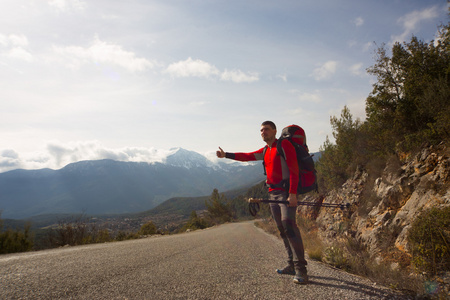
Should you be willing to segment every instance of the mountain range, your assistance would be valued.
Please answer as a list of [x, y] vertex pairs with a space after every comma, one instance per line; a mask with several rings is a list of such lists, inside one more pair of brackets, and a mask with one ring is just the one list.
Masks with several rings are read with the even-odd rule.
[[0, 209], [2, 218], [21, 219], [42, 214], [73, 213], [100, 214], [113, 214], [138, 212], [152, 209], [166, 200], [175, 197], [209, 196], [216, 187], [220, 192], [253, 185], [264, 180], [263, 168], [261, 163], [242, 163], [223, 160], [215, 163], [198, 153], [179, 148], [161, 162], [148, 163], [140, 162], [124, 162], [105, 159], [106, 160], [83, 161], [72, 163], [58, 170], [47, 169], [31, 170], [25, 170], [21, 169], [0, 173]]

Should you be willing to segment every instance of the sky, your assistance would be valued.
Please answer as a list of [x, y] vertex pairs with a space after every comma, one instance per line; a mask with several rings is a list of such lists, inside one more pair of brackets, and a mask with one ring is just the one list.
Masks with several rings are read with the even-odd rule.
[[83, 160], [108, 158], [124, 161], [157, 161], [178, 147], [197, 152], [210, 157], [219, 146], [230, 152], [251, 152], [264, 146], [259, 131], [261, 123], [266, 120], [275, 121], [279, 131], [285, 126], [298, 123], [306, 132], [310, 152], [318, 152], [328, 136], [333, 142], [330, 116], [339, 116], [344, 106], [348, 106], [354, 118], [365, 119], [365, 101], [377, 79], [365, 71], [375, 63], [375, 50], [383, 45], [389, 50], [395, 42], [409, 41], [413, 35], [426, 42], [435, 39], [439, 25], [448, 23], [448, 4], [446, 0], [386, 0], [374, 1], [352, 0], [226, 0], [167, 0], [163, 1], [143, 0], [2, 0], [0, 4], [0, 172], [16, 169], [62, 168], [69, 163]]

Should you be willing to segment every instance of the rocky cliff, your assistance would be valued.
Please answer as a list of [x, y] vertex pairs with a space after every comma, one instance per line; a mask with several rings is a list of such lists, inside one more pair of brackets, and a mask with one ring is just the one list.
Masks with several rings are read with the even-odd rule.
[[357, 170], [352, 178], [348, 180], [340, 189], [329, 193], [322, 198], [314, 195], [307, 196], [305, 200], [335, 203], [349, 203], [351, 208], [343, 210], [339, 209], [323, 208], [316, 210], [306, 207], [300, 208], [300, 214], [311, 218], [315, 218], [320, 238], [328, 245], [334, 244], [338, 241], [344, 241], [351, 237], [361, 245], [374, 257], [383, 260], [395, 261], [395, 257], [410, 257], [407, 237], [412, 223], [422, 211], [432, 207], [442, 207], [450, 206], [450, 149], [443, 144], [437, 146], [429, 146], [414, 155], [407, 155], [390, 159], [382, 168], [381, 176], [362, 168]]

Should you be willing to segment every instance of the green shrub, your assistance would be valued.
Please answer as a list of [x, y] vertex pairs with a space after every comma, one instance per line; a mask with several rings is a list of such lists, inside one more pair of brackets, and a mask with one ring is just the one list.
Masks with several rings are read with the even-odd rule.
[[87, 244], [108, 242], [113, 240], [109, 233], [106, 229], [101, 230], [96, 227], [86, 215], [82, 214], [81, 215], [73, 216], [63, 220], [59, 220], [56, 228], [51, 229], [46, 232], [47, 235], [45, 248], [50, 248], [59, 247], [67, 245], [83, 245]]
[[419, 271], [426, 272], [428, 276], [433, 276], [442, 271], [450, 271], [450, 207], [444, 208], [433, 208], [422, 213], [413, 223], [409, 232], [408, 238], [409, 246], [413, 256], [413, 264]]
[[3, 221], [4, 220], [0, 219], [0, 254], [12, 253], [19, 252], [31, 251], [33, 247], [33, 237], [31, 236], [30, 229], [31, 225], [29, 224], [26, 225], [23, 231], [19, 230], [15, 230], [9, 229], [2, 231], [3, 227]]
[[119, 231], [115, 237], [114, 240], [117, 241], [121, 241], [137, 239], [139, 238], [139, 234], [137, 233], [129, 232]]
[[210, 226], [207, 221], [203, 218], [199, 217], [196, 212], [197, 211], [192, 211], [190, 217], [190, 218], [186, 224], [182, 227], [182, 231], [185, 231], [189, 229], [191, 230], [204, 229]]
[[101, 243], [110, 242], [112, 239], [108, 231], [108, 230], [105, 229], [103, 230], [98, 231], [95, 237], [95, 243]]
[[343, 248], [342, 248], [338, 246], [330, 246], [332, 247], [327, 247], [324, 252], [325, 260], [328, 263], [334, 266], [334, 267], [346, 270], [350, 269], [349, 268], [349, 262], [346, 256], [345, 255]]
[[48, 234], [48, 242], [51, 247], [59, 247], [67, 245], [71, 246], [78, 245], [88, 244], [93, 242], [92, 236], [96, 229], [94, 225], [89, 223], [89, 219], [83, 214], [79, 214], [81, 215], [73, 216], [65, 220], [59, 220], [56, 228], [51, 230]]
[[141, 226], [139, 233], [142, 235], [152, 235], [157, 233], [157, 228], [155, 224], [151, 221], [150, 221], [145, 224]]
[[0, 233], [0, 254], [12, 253], [19, 252], [23, 252], [32, 250], [33, 242], [30, 233], [30, 227], [28, 224], [23, 231], [8, 229], [5, 231]]

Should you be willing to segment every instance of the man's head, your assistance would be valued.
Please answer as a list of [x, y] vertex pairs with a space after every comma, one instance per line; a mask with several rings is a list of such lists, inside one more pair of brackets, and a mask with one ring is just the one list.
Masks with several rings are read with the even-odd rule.
[[266, 121], [261, 124], [261, 129], [260, 129], [263, 140], [270, 146], [275, 141], [276, 137], [277, 130], [276, 129], [276, 125], [271, 121]]

